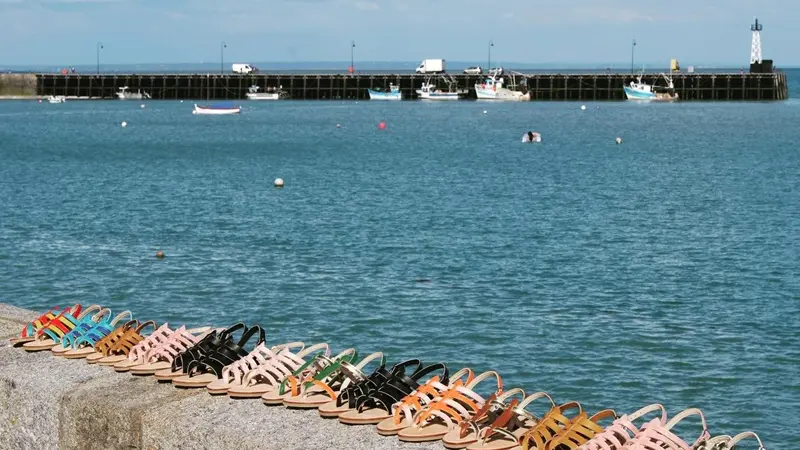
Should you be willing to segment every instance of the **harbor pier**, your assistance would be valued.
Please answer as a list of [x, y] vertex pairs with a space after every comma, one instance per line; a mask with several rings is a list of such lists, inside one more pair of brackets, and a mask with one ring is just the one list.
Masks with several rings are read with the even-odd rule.
[[[425, 80], [432, 77], [442, 89], [450, 88], [468, 91], [467, 98], [475, 98], [474, 84], [484, 81], [484, 75], [448, 74], [436, 75], [379, 73], [359, 74], [290, 74], [278, 73], [226, 74], [40, 74], [4, 74], [0, 84], [0, 95], [3, 95], [3, 84], [40, 96], [64, 96], [68, 98], [103, 99], [115, 99], [120, 88], [127, 86], [129, 92], [143, 91], [153, 99], [168, 100], [242, 100], [251, 86], [258, 86], [262, 92], [272, 89], [280, 89], [283, 98], [297, 100], [368, 100], [367, 88], [383, 89], [392, 84], [399, 86], [404, 99], [411, 100], [418, 98], [417, 91]], [[786, 74], [782, 72], [756, 73], [674, 73], [670, 74], [680, 101], [776, 101], [788, 98]], [[502, 75], [510, 89], [530, 92], [532, 101], [616, 101], [625, 99], [623, 88], [637, 77], [632, 74], [610, 73], [546, 73], [524, 74], [515, 73]], [[642, 81], [651, 84], [665, 84], [659, 73], [642, 74]]]

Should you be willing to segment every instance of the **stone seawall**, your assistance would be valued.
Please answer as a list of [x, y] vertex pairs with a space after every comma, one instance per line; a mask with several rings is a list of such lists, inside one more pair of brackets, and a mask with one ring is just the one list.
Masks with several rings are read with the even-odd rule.
[[0, 97], [13, 97], [18, 96], [20, 97], [37, 96], [37, 76], [34, 74], [0, 74]]
[[151, 377], [139, 377], [88, 364], [83, 360], [68, 360], [52, 356], [50, 352], [28, 353], [19, 348], [12, 348], [8, 339], [20, 333], [23, 324], [41, 315], [0, 303], [0, 433], [0, 449], [104, 449], [159, 449], [255, 449], [374, 450], [393, 449], [422, 450], [443, 449], [442, 443], [424, 444], [401, 444], [397, 439], [379, 436], [373, 426], [350, 427], [333, 420], [321, 419], [316, 411], [298, 411], [264, 405], [260, 400], [232, 400], [226, 396], [212, 397], [203, 390], [180, 390], [168, 384], [160, 384]]

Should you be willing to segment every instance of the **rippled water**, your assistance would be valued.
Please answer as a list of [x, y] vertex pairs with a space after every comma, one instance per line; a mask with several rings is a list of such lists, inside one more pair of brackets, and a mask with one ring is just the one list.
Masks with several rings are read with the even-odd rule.
[[[591, 412], [608, 406], [625, 413], [659, 400], [672, 415], [691, 405], [705, 410], [712, 435], [755, 429], [773, 450], [794, 448], [800, 426], [800, 153], [800, 101], [790, 100], [779, 104], [687, 103], [652, 105], [589, 102], [584, 112], [574, 103], [483, 104], [289, 102], [247, 104], [239, 117], [196, 117], [189, 103], [150, 102], [145, 110], [136, 102], [0, 103], [0, 289], [2, 301], [37, 309], [76, 301], [128, 308], [141, 318], [219, 325], [240, 321], [264, 323], [272, 343], [298, 339], [387, 352], [392, 361], [413, 357], [500, 372], [508, 385], [548, 391], [559, 401], [578, 400]], [[520, 145], [520, 136], [529, 129], [542, 132], [545, 143]], [[696, 424], [681, 430], [691, 440], [698, 433]], [[287, 180], [282, 191], [271, 186], [277, 176]], [[153, 258], [157, 249], [165, 250], [165, 260]]]

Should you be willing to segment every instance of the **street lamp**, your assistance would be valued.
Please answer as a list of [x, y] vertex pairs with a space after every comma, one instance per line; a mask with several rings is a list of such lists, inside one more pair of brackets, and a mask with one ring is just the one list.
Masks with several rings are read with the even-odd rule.
[[636, 44], [636, 40], [634, 39], [632, 40], [631, 57], [631, 72], [633, 75], [634, 71], [634, 57]]
[[354, 73], [354, 51], [355, 45], [354, 41], [351, 41], [351, 64], [349, 68], [349, 71], [351, 74]]
[[223, 40], [220, 45], [220, 73], [224, 75], [224, 50], [227, 46], [225, 42]]
[[491, 50], [494, 45], [493, 40], [491, 40], [489, 41], [488, 50], [488, 63], [487, 72], [488, 74], [491, 70]]
[[102, 43], [101, 42], [97, 42], [96, 49], [96, 73], [99, 74], [100, 72], [100, 50], [104, 48]]

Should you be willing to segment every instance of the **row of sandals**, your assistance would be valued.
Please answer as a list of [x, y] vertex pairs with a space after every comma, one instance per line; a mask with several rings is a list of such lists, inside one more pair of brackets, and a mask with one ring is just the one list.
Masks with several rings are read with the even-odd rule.
[[[84, 359], [89, 363], [140, 376], [151, 376], [180, 388], [205, 388], [209, 394], [243, 398], [261, 398], [264, 403], [302, 409], [317, 409], [322, 417], [336, 419], [347, 425], [375, 425], [379, 434], [410, 442], [442, 441], [447, 449], [489, 450], [731, 450], [743, 439], [753, 438], [763, 450], [760, 438], [750, 431], [733, 436], [710, 437], [702, 411], [693, 408], [683, 411], [668, 420], [664, 407], [658, 404], [649, 405], [631, 414], [619, 416], [610, 408], [589, 416], [577, 401], [559, 404], [547, 393], [539, 392], [528, 395], [520, 388], [505, 390], [500, 376], [493, 370], [476, 375], [466, 368], [451, 374], [445, 364], [439, 363], [426, 366], [414, 359], [388, 366], [384, 355], [378, 351], [361, 359], [353, 347], [332, 356], [328, 343], [306, 346], [300, 342], [267, 346], [263, 328], [240, 323], [225, 329], [158, 326], [152, 321], [139, 323], [128, 310], [114, 316], [109, 309], [94, 305], [84, 308], [78, 304], [63, 310], [55, 308], [27, 325], [12, 343], [30, 352], [49, 350], [54, 355], [69, 359]], [[700, 435], [691, 445], [673, 431], [675, 425], [690, 416], [699, 416], [703, 427]], [[535, 402], [542, 403], [547, 411], [541, 418], [527, 408]], [[490, 391], [488, 399], [477, 392]]]

